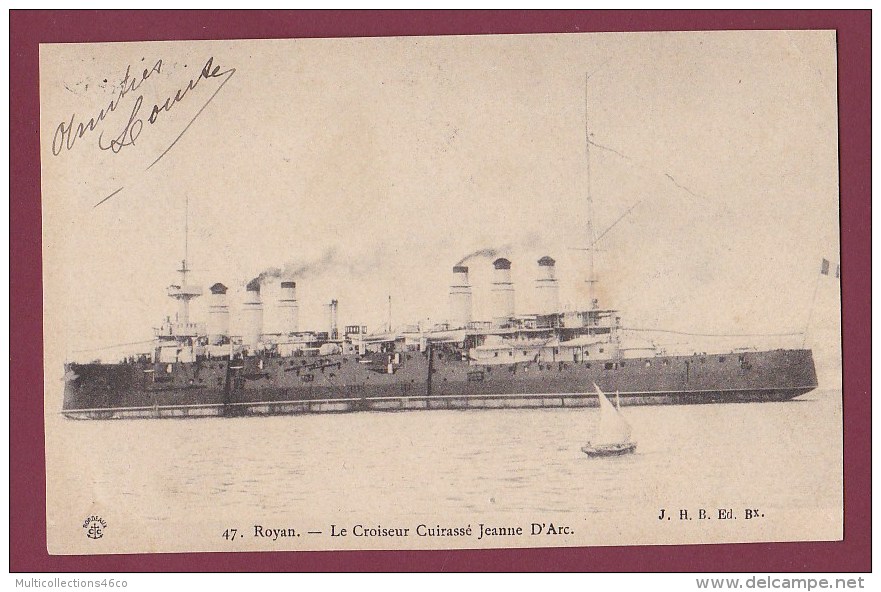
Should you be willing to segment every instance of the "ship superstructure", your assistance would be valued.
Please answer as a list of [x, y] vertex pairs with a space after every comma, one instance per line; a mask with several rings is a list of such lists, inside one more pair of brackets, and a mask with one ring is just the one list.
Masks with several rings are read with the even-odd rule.
[[622, 348], [621, 318], [616, 310], [598, 307], [595, 299], [586, 310], [561, 311], [554, 258], [545, 255], [536, 262], [537, 311], [518, 315], [510, 259], [498, 258], [492, 263], [492, 310], [488, 320], [474, 320], [469, 266], [453, 266], [448, 321], [429, 325], [386, 326], [372, 333], [361, 323], [338, 328], [338, 300], [326, 304], [326, 328], [301, 331], [295, 280], [279, 278], [280, 330], [270, 333], [263, 331], [264, 306], [259, 279], [248, 283], [241, 307], [241, 335], [230, 335], [228, 287], [217, 282], [208, 289], [208, 323], [193, 323], [189, 316], [189, 302], [204, 292], [189, 282], [186, 259], [181, 263], [181, 284], [168, 287], [168, 295], [179, 303], [176, 318], [167, 318], [157, 331], [154, 350], [116, 363], [67, 364], [63, 413], [71, 418], [198, 417], [382, 410], [579, 407], [598, 404], [590, 389], [594, 383], [607, 392], [618, 391], [622, 405], [707, 403], [787, 400], [814, 389], [818, 383], [810, 350], [730, 351], [671, 356], [658, 348]]
[[180, 285], [169, 286], [168, 295], [179, 303], [175, 320], [169, 317], [157, 332], [154, 350], [118, 363], [66, 364], [63, 413], [70, 418], [105, 418], [226, 416], [379, 410], [581, 407], [598, 405], [594, 384], [606, 392], [618, 392], [621, 405], [715, 403], [789, 400], [815, 388], [818, 381], [810, 349], [749, 350], [671, 355], [656, 347], [621, 347], [621, 318], [616, 310], [601, 308], [596, 297], [595, 257], [597, 238], [594, 227], [590, 175], [591, 136], [587, 116], [588, 78], [585, 74], [586, 245], [578, 248], [588, 255], [587, 306], [577, 310], [561, 310], [555, 259], [546, 255], [537, 260], [535, 283], [537, 307], [531, 314], [518, 314], [511, 260], [501, 256], [492, 261], [491, 313], [486, 320], [473, 319], [473, 290], [465, 260], [452, 267], [447, 323], [388, 326], [370, 333], [364, 324], [352, 324], [339, 331], [337, 299], [326, 304], [326, 326], [312, 331], [301, 329], [295, 278], [278, 278], [281, 329], [273, 334], [265, 332], [261, 276], [248, 283], [242, 305], [240, 335], [231, 335], [227, 287], [217, 282], [209, 288], [208, 326], [190, 322], [189, 301], [202, 295], [202, 288], [189, 284], [186, 253], [180, 269]]

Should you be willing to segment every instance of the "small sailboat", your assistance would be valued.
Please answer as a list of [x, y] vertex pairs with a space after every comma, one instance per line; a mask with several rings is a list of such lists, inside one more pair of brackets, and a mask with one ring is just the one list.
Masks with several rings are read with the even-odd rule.
[[594, 438], [581, 448], [584, 453], [592, 457], [619, 456], [634, 452], [637, 444], [631, 440], [631, 427], [620, 412], [620, 403], [616, 392], [617, 409], [595, 383], [594, 384], [600, 402], [600, 417], [599, 424]]

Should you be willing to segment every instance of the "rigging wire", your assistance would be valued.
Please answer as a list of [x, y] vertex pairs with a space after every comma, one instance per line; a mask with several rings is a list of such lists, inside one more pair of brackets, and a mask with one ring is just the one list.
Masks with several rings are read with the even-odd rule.
[[822, 273], [817, 275], [809, 309], [808, 315], [803, 334], [802, 347], [805, 346], [808, 335], [813, 314], [814, 307]]
[[156, 339], [152, 339], [148, 340], [132, 342], [116, 344], [93, 348], [74, 350], [73, 349], [73, 353], [81, 353], [104, 350], [133, 345], [139, 345], [147, 343], [152, 343], [156, 341]]
[[772, 333], [754, 333], [732, 334], [720, 334], [698, 333], [661, 329], [635, 328], [621, 327], [620, 330], [638, 332], [653, 332], [664, 333], [688, 336], [707, 337], [782, 337], [801, 336], [804, 332]]

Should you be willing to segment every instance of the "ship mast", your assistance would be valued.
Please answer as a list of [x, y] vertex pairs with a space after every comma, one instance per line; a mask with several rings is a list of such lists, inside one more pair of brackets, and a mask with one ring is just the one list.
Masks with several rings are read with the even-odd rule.
[[585, 118], [585, 140], [586, 174], [587, 222], [586, 226], [588, 245], [587, 249], [588, 255], [588, 278], [585, 282], [588, 284], [589, 304], [590, 309], [597, 309], [597, 301], [595, 293], [595, 286], [596, 282], [595, 271], [595, 247], [596, 239], [593, 221], [593, 202], [591, 189], [590, 158], [590, 138], [588, 112], [588, 82], [590, 74], [585, 72], [585, 92], [584, 96]]
[[388, 309], [387, 330], [390, 334], [392, 330], [392, 297], [389, 293], [388, 298]]
[[188, 194], [185, 194], [185, 201], [184, 248], [184, 257], [182, 261], [181, 267], [178, 271], [181, 275], [181, 287], [187, 286], [187, 274], [189, 270], [187, 266], [188, 252]]
[[170, 286], [168, 290], [168, 296], [178, 301], [177, 325], [174, 332], [180, 335], [186, 335], [192, 332], [193, 327], [190, 327], [189, 316], [189, 301], [203, 294], [200, 286], [190, 286], [187, 282], [187, 275], [190, 270], [187, 265], [188, 251], [188, 193], [185, 197], [185, 232], [184, 257], [181, 263], [181, 268], [177, 270], [181, 277], [181, 282], [179, 286]]
[[182, 262], [182, 269], [180, 270], [182, 274], [182, 285], [186, 285], [186, 280], [187, 266], [186, 264], [188, 256], [188, 194], [185, 194], [185, 225], [184, 242], [185, 240], [184, 249], [184, 258]]

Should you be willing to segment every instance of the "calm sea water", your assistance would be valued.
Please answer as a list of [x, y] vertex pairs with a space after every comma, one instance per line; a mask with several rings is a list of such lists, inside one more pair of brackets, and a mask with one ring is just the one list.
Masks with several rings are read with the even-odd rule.
[[792, 508], [841, 507], [841, 391], [816, 391], [789, 403], [632, 407], [624, 408], [639, 447], [634, 455], [610, 459], [590, 459], [579, 450], [592, 433], [599, 415], [596, 409], [448, 411], [287, 416], [237, 419], [78, 421], [50, 417], [49, 454], [64, 465], [49, 485], [62, 514], [87, 515], [88, 508], [160, 523], [210, 511], [219, 516], [325, 516], [340, 512], [362, 516], [463, 514], [593, 514], [619, 510], [623, 507], [657, 507], [713, 504]]

